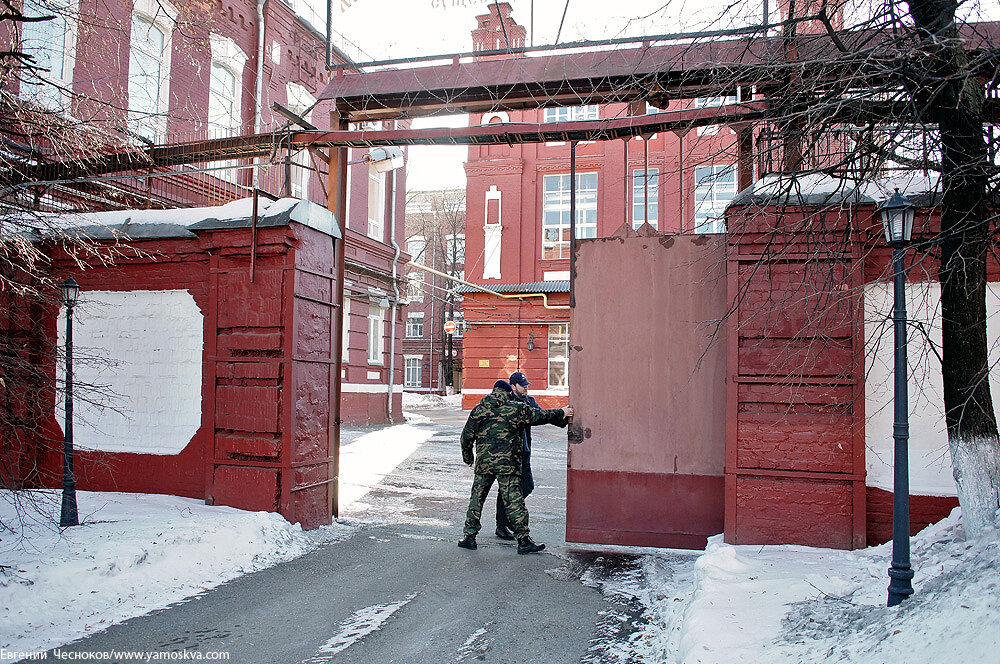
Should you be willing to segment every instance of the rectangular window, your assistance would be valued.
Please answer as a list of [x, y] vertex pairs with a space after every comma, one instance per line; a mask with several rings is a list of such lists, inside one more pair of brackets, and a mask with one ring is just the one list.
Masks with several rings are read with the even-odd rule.
[[19, 96], [49, 109], [59, 109], [67, 106], [67, 96], [60, 88], [70, 88], [72, 81], [73, 53], [75, 41], [75, 22], [70, 21], [70, 9], [68, 3], [58, 0], [43, 2], [39, 0], [25, 0], [22, 11], [26, 17], [53, 17], [44, 21], [28, 21], [21, 23], [21, 51], [33, 58], [34, 72], [25, 71], [25, 76], [21, 82]]
[[424, 272], [416, 270], [410, 272], [407, 276], [407, 298], [412, 302], [423, 302], [424, 298]]
[[587, 105], [583, 106], [574, 106], [544, 109], [544, 122], [559, 122], [583, 120], [594, 120], [599, 119], [599, 110], [597, 105]]
[[383, 309], [377, 304], [370, 304], [369, 308], [368, 323], [368, 364], [383, 364], [383, 347], [384, 343], [383, 336], [384, 332]]
[[[639, 169], [633, 171], [633, 191], [632, 216], [633, 228], [637, 228], [647, 221], [654, 228], [658, 228], [658, 169], [651, 169], [647, 172]], [[646, 195], [647, 189], [649, 194], [648, 208], [646, 202]]]
[[549, 325], [548, 336], [548, 389], [564, 390], [568, 389], [569, 336], [568, 324]]
[[734, 164], [727, 165], [714, 165], [697, 167], [695, 171], [695, 233], [722, 233], [726, 232], [724, 214], [726, 207], [736, 194], [736, 168]]
[[385, 194], [385, 174], [369, 171], [368, 192], [368, 223], [367, 236], [382, 242], [384, 238]]
[[422, 236], [417, 235], [410, 237], [407, 241], [407, 251], [410, 255], [412, 261], [424, 264], [424, 253], [426, 246], [426, 239]]
[[404, 357], [405, 366], [404, 375], [404, 387], [416, 388], [421, 386], [422, 378], [422, 358], [418, 357]]
[[[543, 198], [542, 259], [569, 258], [570, 222], [570, 174], [557, 175], [545, 175], [543, 179]], [[595, 172], [577, 173], [576, 230], [576, 237], [580, 239], [596, 237], [597, 215], [597, 194], [598, 174]]]
[[351, 320], [350, 313], [350, 300], [346, 298], [344, 300], [344, 307], [342, 313], [343, 322], [342, 351], [342, 363], [346, 364], [349, 360], [350, 325]]
[[[239, 133], [241, 118], [240, 101], [238, 97], [237, 79], [235, 73], [227, 67], [217, 62], [212, 62], [211, 68], [209, 105], [208, 111], [209, 131], [210, 136], [217, 138], [229, 137]], [[217, 162], [212, 166], [232, 166], [229, 170], [215, 171], [216, 176], [231, 182], [236, 182], [238, 177], [237, 163], [234, 159], [227, 161]]]
[[458, 234], [456, 235], [447, 235], [445, 239], [446, 241], [446, 263], [447, 270], [451, 275], [464, 279], [465, 251], [465, 238], [464, 234]]
[[416, 337], [423, 337], [424, 312], [416, 312], [408, 315], [406, 325], [406, 336], [411, 338]]
[[162, 90], [166, 75], [167, 35], [147, 17], [133, 14], [132, 20], [128, 85], [129, 128], [134, 133], [150, 140], [155, 140], [162, 125], [160, 116]]
[[308, 199], [309, 185], [312, 173], [312, 165], [309, 151], [304, 149], [292, 154], [290, 167], [291, 171], [290, 184], [290, 193], [293, 198]]

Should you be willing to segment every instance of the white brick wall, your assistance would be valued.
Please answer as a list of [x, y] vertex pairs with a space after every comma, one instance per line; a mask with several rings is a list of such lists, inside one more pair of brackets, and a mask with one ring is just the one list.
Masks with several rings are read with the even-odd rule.
[[[203, 317], [190, 293], [185, 290], [116, 292], [81, 291], [80, 301], [74, 311], [74, 349], [75, 393], [74, 444], [81, 449], [166, 455], [177, 454], [187, 445], [201, 424], [202, 381]], [[58, 324], [60, 349], [65, 345], [65, 313], [63, 309]], [[104, 397], [84, 386], [90, 384], [112, 392]], [[57, 417], [61, 426], [63, 420], [63, 403], [57, 403]], [[58, 369], [60, 381], [64, 375], [61, 365]], [[88, 403], [88, 399], [100, 401], [100, 405]]]
[[[920, 322], [935, 346], [941, 348], [940, 284], [924, 282], [909, 282], [906, 286], [906, 305], [908, 321], [907, 342], [909, 410], [909, 467], [911, 494], [956, 496], [944, 415], [941, 363], [930, 349], [927, 339], [912, 322]], [[893, 411], [894, 341], [892, 324], [893, 288], [891, 283], [873, 283], [865, 287], [866, 382], [866, 447], [867, 485], [891, 491], [893, 479]], [[987, 289], [987, 332], [991, 367], [997, 367], [1000, 360], [1000, 318], [1000, 284], [989, 283]], [[994, 370], [990, 376], [990, 385], [995, 408], [1000, 408], [1000, 374]]]

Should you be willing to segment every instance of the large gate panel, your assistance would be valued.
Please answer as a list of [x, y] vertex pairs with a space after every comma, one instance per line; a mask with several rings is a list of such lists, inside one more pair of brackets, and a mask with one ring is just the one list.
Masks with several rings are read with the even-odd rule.
[[567, 541], [700, 548], [723, 527], [726, 387], [726, 343], [717, 326], [726, 316], [725, 245], [718, 236], [631, 236], [581, 241], [576, 248], [575, 303], [571, 318], [570, 400], [577, 412], [570, 433], [567, 503]]

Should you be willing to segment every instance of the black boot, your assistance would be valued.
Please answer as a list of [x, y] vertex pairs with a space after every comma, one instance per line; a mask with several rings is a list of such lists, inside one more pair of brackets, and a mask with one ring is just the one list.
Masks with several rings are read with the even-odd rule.
[[536, 543], [528, 536], [526, 536], [518, 539], [517, 554], [527, 554], [539, 552], [545, 549], [545, 545]]
[[471, 550], [475, 550], [478, 548], [475, 536], [471, 535], [466, 535], [463, 539], [458, 542], [458, 547], [459, 547]]
[[515, 538], [513, 534], [506, 526], [498, 525], [495, 534], [498, 538], [502, 540], [513, 541]]

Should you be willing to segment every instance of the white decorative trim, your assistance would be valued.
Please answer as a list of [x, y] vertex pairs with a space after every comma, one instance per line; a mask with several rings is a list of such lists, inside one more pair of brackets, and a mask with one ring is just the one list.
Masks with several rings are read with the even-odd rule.
[[480, 125], [486, 125], [491, 124], [494, 119], [499, 119], [501, 123], [510, 123], [509, 113], [501, 111], [501, 112], [484, 113]]
[[[569, 391], [564, 389], [562, 390], [557, 389], [553, 390], [548, 389], [544, 390], [532, 390], [528, 393], [532, 396], [568, 396]], [[493, 389], [462, 388], [462, 394], [464, 395], [468, 394], [474, 396], [490, 394]]]
[[543, 273], [543, 281], [565, 281], [570, 279], [570, 273], [567, 269], [567, 271], [551, 271]]
[[404, 354], [404, 359], [413, 359], [422, 360], [424, 356], [423, 354]]
[[345, 393], [388, 393], [388, 384], [357, 384], [343, 383], [340, 390]]
[[[484, 243], [484, 260], [483, 279], [501, 279], [502, 224], [502, 192], [498, 190], [497, 185], [491, 185], [485, 194]], [[496, 223], [489, 223], [489, 209], [492, 201], [496, 201], [497, 212]]]

